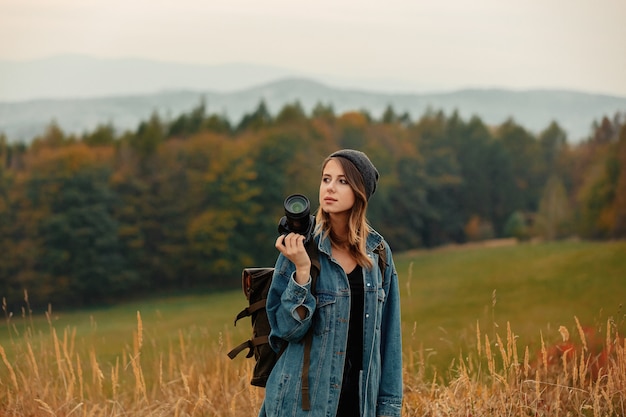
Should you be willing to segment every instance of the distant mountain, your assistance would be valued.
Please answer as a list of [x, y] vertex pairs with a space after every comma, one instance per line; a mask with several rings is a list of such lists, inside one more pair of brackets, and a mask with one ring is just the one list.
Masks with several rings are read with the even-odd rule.
[[84, 133], [103, 123], [111, 123], [121, 130], [134, 129], [154, 111], [167, 118], [173, 118], [192, 109], [204, 98], [210, 113], [225, 114], [232, 123], [238, 123], [243, 115], [254, 110], [262, 98], [274, 114], [286, 104], [298, 100], [308, 112], [319, 102], [333, 105], [336, 112], [365, 109], [377, 118], [389, 104], [398, 112], [407, 112], [416, 120], [429, 108], [450, 113], [457, 110], [464, 119], [477, 114], [486, 124], [499, 124], [511, 117], [536, 134], [555, 120], [567, 131], [570, 142], [576, 142], [589, 135], [593, 121], [620, 112], [626, 112], [626, 97], [566, 91], [546, 90], [515, 91], [502, 89], [471, 89], [440, 93], [424, 93], [424, 86], [417, 86], [403, 80], [346, 78], [323, 74], [307, 74], [284, 68], [238, 63], [223, 65], [194, 65], [138, 59], [99, 59], [78, 55], [67, 55], [26, 62], [0, 61], [0, 130], [11, 140], [29, 141], [54, 120], [68, 133]]
[[413, 120], [418, 119], [427, 109], [442, 110], [449, 114], [456, 110], [466, 120], [475, 115], [480, 117], [486, 124], [497, 125], [510, 118], [536, 134], [545, 128], [555, 119], [566, 131], [570, 142], [575, 143], [589, 136], [593, 121], [598, 121], [604, 116], [613, 117], [617, 112], [626, 113], [626, 97], [621, 97], [565, 91], [535, 90], [530, 91], [486, 90], [466, 90], [444, 93], [416, 94], [389, 94], [332, 88], [323, 84], [303, 79], [285, 79], [233, 92], [197, 91], [176, 91], [139, 95], [124, 95], [96, 98], [44, 99], [14, 102], [0, 102], [0, 132], [4, 132], [10, 141], [28, 141], [41, 134], [51, 121], [56, 121], [66, 133], [83, 133], [94, 129], [98, 124], [111, 123], [120, 131], [136, 129], [141, 121], [147, 120], [154, 111], [167, 120], [189, 111], [204, 100], [207, 106], [207, 112], [224, 115], [233, 123], [238, 123], [243, 115], [254, 111], [262, 99], [274, 115], [286, 104], [298, 101], [308, 113], [318, 103], [331, 104], [338, 114], [346, 111], [366, 109], [375, 117], [379, 117], [388, 105], [392, 105], [396, 113], [408, 112]]

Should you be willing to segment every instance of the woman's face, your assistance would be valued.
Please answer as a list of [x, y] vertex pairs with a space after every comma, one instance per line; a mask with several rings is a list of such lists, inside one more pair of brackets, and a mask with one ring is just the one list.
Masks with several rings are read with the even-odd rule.
[[326, 164], [323, 170], [319, 193], [319, 200], [320, 205], [325, 212], [331, 214], [338, 214], [345, 213], [352, 209], [355, 202], [355, 194], [352, 188], [348, 183], [343, 169], [340, 163], [334, 159], [330, 159]]

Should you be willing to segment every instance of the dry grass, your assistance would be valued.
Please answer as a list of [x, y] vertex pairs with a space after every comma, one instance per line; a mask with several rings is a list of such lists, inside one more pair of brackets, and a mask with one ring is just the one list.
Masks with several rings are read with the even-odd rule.
[[13, 337], [7, 349], [0, 345], [0, 355], [3, 363], [0, 370], [0, 416], [211, 416], [249, 416], [257, 410], [262, 400], [262, 391], [249, 385], [247, 379], [252, 365], [250, 361], [229, 361], [225, 353], [231, 344], [227, 337], [203, 343], [190, 342], [191, 337], [180, 330], [178, 342], [160, 347], [155, 340], [145, 340], [141, 315], [137, 311], [137, 327], [133, 333], [132, 346], [127, 346], [115, 359], [106, 361], [99, 356], [97, 343], [89, 344], [78, 338], [75, 329], [56, 329], [48, 316], [49, 334], [34, 334], [30, 330], [18, 337]]
[[[56, 329], [48, 313], [48, 331], [36, 333], [31, 328], [11, 338], [9, 346], [0, 346], [0, 416], [32, 416], [207, 416], [234, 417], [255, 415], [262, 401], [263, 390], [248, 384], [252, 361], [241, 358], [229, 361], [225, 353], [234, 345], [229, 334], [220, 334], [218, 340], [194, 340], [181, 329], [177, 342], [162, 346], [154, 339], [146, 339], [141, 314], [137, 312], [137, 325], [130, 345], [112, 359], [99, 356], [97, 338], [79, 338], [75, 328]], [[477, 322], [475, 344], [450, 368], [455, 375], [447, 384], [436, 376], [426, 379], [424, 349], [411, 350], [412, 338], [406, 337], [404, 416], [626, 416], [626, 341], [617, 333], [615, 324], [608, 320], [599, 352], [588, 339], [588, 334], [576, 320], [575, 337], [570, 337], [568, 329], [560, 328], [563, 344], [546, 346], [541, 335], [541, 352], [532, 352], [516, 345], [517, 338], [508, 324], [505, 333], [490, 337], [482, 333]]]
[[616, 326], [609, 320], [606, 326], [606, 340], [600, 351], [590, 349], [585, 331], [576, 319], [578, 342], [571, 341], [567, 328], [559, 328], [564, 342], [554, 346], [546, 346], [541, 335], [541, 351], [535, 355], [527, 347], [520, 349], [516, 343], [517, 338], [508, 322], [505, 335], [496, 334], [494, 342], [487, 334], [482, 335], [477, 323], [476, 346], [471, 357], [460, 357], [453, 369], [455, 377], [445, 385], [437, 382], [437, 378], [430, 382], [424, 380], [423, 355], [410, 355], [407, 368], [418, 371], [405, 374], [405, 409], [403, 415], [410, 416], [575, 416], [626, 416], [626, 339], [621, 338], [615, 331]]

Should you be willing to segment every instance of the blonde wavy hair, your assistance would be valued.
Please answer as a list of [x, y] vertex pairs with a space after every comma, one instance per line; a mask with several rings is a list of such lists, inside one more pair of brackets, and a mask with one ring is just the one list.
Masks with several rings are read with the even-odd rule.
[[330, 216], [321, 207], [317, 210], [315, 235], [321, 234], [325, 238], [329, 238], [334, 246], [346, 247], [359, 265], [364, 268], [371, 269], [373, 264], [366, 251], [366, 243], [367, 237], [371, 229], [366, 217], [368, 202], [363, 177], [354, 164], [347, 159], [342, 157], [328, 157], [323, 163], [322, 168], [322, 172], [329, 161], [334, 160], [338, 162], [343, 169], [347, 181], [355, 195], [355, 202], [350, 212], [348, 223], [348, 235], [347, 239], [341, 239], [332, 231], [331, 227]]

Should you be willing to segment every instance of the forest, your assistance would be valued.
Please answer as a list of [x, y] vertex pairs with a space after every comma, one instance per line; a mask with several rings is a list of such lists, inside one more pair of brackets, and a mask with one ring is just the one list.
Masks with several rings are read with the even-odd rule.
[[509, 237], [522, 241], [566, 239], [620, 239], [626, 237], [626, 116], [619, 113], [591, 122], [588, 139], [573, 145], [556, 121], [537, 134], [509, 119], [498, 125], [486, 125], [478, 116], [465, 120], [458, 115], [429, 110], [415, 120], [388, 107], [378, 119], [364, 110], [336, 114], [331, 105], [319, 104], [307, 115], [298, 101], [285, 106], [272, 116], [263, 101], [235, 125], [219, 114], [209, 112], [203, 101], [188, 112], [167, 120], [156, 112], [133, 131], [120, 132], [109, 123], [79, 135], [68, 135], [54, 122], [30, 143], [13, 143], [0, 134], [0, 291], [5, 312], [8, 305], [21, 305], [26, 297], [30, 306], [82, 307], [112, 303], [121, 299], [165, 292], [234, 288], [240, 284], [240, 270], [246, 266], [273, 264], [276, 257], [274, 243], [285, 197], [293, 193], [306, 194], [316, 210], [321, 164], [326, 155], [342, 147], [366, 151], [380, 172], [382, 178], [368, 208], [368, 219], [396, 251]]

